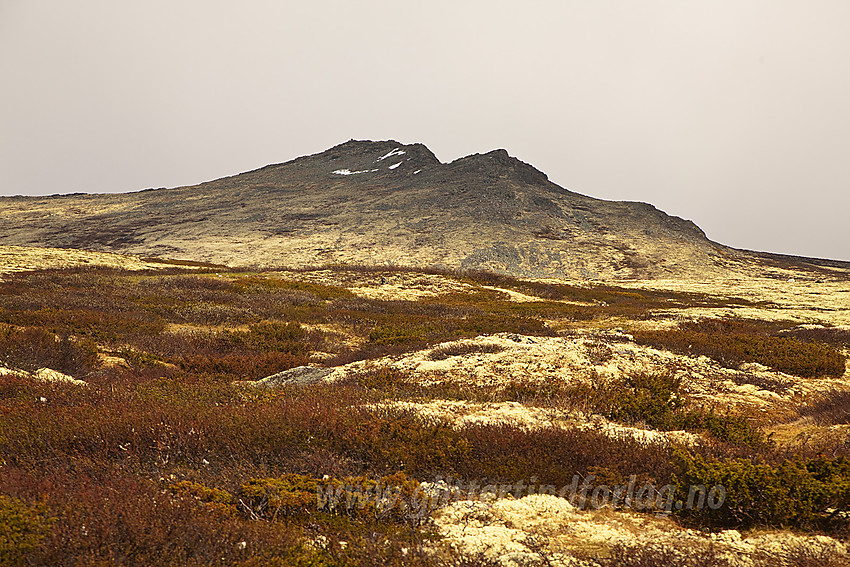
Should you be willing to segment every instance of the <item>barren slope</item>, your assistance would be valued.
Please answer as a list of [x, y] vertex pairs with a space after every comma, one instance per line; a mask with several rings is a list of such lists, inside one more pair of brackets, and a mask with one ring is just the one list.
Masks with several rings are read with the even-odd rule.
[[[499, 150], [443, 164], [422, 144], [405, 145], [394, 142], [350, 141], [321, 153], [196, 186], [107, 195], [72, 195], [33, 198], [13, 197], [0, 199], [0, 244], [48, 246], [189, 259], [235, 265], [298, 266], [331, 263], [387, 264], [496, 270], [527, 277], [624, 279], [719, 275], [751, 265], [756, 255], [712, 243], [694, 223], [670, 216], [645, 203], [603, 201], [574, 193], [551, 183], [543, 173]], [[770, 260], [788, 264], [788, 258]]]

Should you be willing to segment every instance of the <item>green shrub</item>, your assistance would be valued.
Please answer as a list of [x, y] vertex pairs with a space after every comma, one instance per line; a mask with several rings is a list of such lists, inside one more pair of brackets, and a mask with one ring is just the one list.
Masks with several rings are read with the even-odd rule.
[[20, 500], [0, 494], [0, 565], [6, 565], [13, 566], [26, 564], [26, 556], [37, 547], [46, 534], [51, 522], [44, 517], [44, 508], [40, 506], [30, 506]]
[[288, 474], [278, 478], [253, 479], [242, 485], [241, 494], [255, 514], [272, 520], [285, 517], [320, 512], [353, 516], [378, 517], [404, 521], [406, 513], [411, 511], [419, 484], [401, 472], [375, 480], [364, 476], [354, 477], [318, 479], [298, 474]]
[[749, 459], [715, 460], [678, 451], [679, 472], [674, 475], [678, 498], [686, 502], [692, 486], [723, 487], [726, 499], [716, 510], [708, 506], [684, 508], [678, 512], [683, 517], [703, 526], [746, 528], [756, 526], [777, 526], [812, 527], [829, 519], [834, 512], [847, 511], [850, 506], [850, 462], [842, 458], [832, 459], [822, 458], [804, 460], [800, 458], [782, 461], [777, 464], [757, 463]]
[[304, 354], [310, 350], [310, 345], [306, 343], [307, 333], [297, 322], [288, 322], [282, 323], [268, 321], [251, 325], [248, 331], [232, 331], [225, 333], [225, 337], [254, 350], [266, 352], [270, 351], [285, 352], [293, 354]]
[[228, 506], [235, 503], [235, 498], [228, 492], [217, 488], [205, 486], [203, 484], [191, 481], [181, 481], [171, 485], [170, 488], [174, 493], [183, 493], [191, 495], [204, 502]]
[[690, 410], [680, 415], [678, 421], [679, 428], [691, 431], [708, 431], [714, 438], [732, 445], [754, 449], [763, 449], [771, 447], [773, 444], [770, 438], [765, 436], [763, 431], [749, 422], [744, 416], [726, 413], [722, 415], [712, 409], [708, 411]]
[[770, 444], [760, 429], [749, 422], [745, 417], [728, 413], [723, 415], [718, 414], [712, 409], [696, 409], [686, 407], [679, 393], [681, 380], [671, 370], [660, 372], [635, 372], [626, 376], [624, 385], [612, 388], [608, 396], [596, 397], [605, 401], [605, 408], [604, 412], [609, 419], [629, 423], [643, 423], [655, 429], [666, 431], [676, 430], [697, 431], [706, 431], [719, 440], [733, 445], [752, 448], [764, 448]]
[[379, 345], [393, 345], [409, 343], [421, 343], [427, 340], [428, 336], [433, 334], [437, 330], [436, 326], [429, 323], [421, 324], [402, 324], [380, 324], [371, 331], [369, 335], [369, 341]]
[[617, 393], [613, 401], [613, 407], [609, 414], [610, 418], [618, 421], [631, 422], [644, 422], [651, 427], [662, 430], [670, 430], [676, 428], [675, 419], [675, 412], [682, 404], [678, 394], [681, 379], [677, 378], [673, 372], [634, 372], [626, 376], [626, 387]]

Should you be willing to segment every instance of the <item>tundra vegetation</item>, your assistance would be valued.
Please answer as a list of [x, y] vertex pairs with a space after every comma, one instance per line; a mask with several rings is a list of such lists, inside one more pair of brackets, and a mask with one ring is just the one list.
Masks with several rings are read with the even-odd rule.
[[[466, 554], [446, 544], [435, 524], [401, 506], [322, 506], [318, 490], [358, 487], [394, 486], [410, 498], [422, 482], [442, 478], [498, 484], [534, 477], [541, 485], [566, 486], [577, 475], [592, 475], [614, 486], [634, 478], [654, 486], [724, 485], [727, 497], [720, 508], [672, 510], [672, 521], [683, 527], [707, 530], [793, 530], [847, 541], [850, 509], [850, 449], [844, 440], [778, 441], [768, 432], [774, 421], [806, 420], [826, 428], [850, 424], [850, 392], [841, 388], [850, 333], [841, 329], [802, 327], [793, 321], [732, 318], [678, 321], [668, 315], [676, 309], [758, 307], [753, 301], [701, 294], [526, 281], [496, 274], [343, 267], [281, 272], [163, 264], [163, 268], [137, 271], [105, 268], [54, 269], [5, 275], [0, 283], [0, 367], [25, 371], [0, 374], [0, 565], [490, 565], [493, 557]], [[786, 380], [834, 379], [835, 387], [816, 396], [801, 395], [772, 413], [709, 404], [690, 397], [674, 364], [665, 369], [632, 369], [615, 380], [568, 383], [514, 379], [488, 385], [421, 379], [387, 362], [421, 350], [434, 365], [459, 357], [497, 355], [507, 348], [498, 343], [457, 341], [502, 333], [529, 338], [595, 336], [587, 355], [592, 365], [606, 365], [618, 347], [607, 336], [691, 358], [703, 356], [729, 369], [755, 363], [774, 371], [775, 377], [748, 380], [753, 388], [778, 391]], [[543, 411], [584, 412], [627, 427], [693, 433], [699, 444], [654, 443], [580, 427], [529, 428], [514, 423], [425, 421], [407, 402], [426, 403], [435, 399], [471, 403], [517, 403]], [[711, 549], [687, 552], [616, 544], [575, 554], [589, 565], [728, 565], [728, 557]], [[308, 386], [250, 387], [243, 383], [307, 364], [351, 368], [343, 377]], [[364, 286], [416, 287], [423, 279], [440, 284], [417, 296], [375, 299], [357, 291]], [[787, 565], [837, 565], [846, 559], [801, 547], [786, 551]], [[34, 380], [29, 373], [46, 367], [88, 382], [84, 386]], [[547, 562], [544, 543], [527, 542]]]

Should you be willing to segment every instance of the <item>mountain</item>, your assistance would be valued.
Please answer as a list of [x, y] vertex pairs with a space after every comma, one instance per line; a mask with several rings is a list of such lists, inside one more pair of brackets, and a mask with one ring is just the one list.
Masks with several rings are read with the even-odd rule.
[[754, 269], [765, 271], [792, 265], [828, 274], [850, 268], [850, 264], [834, 263], [740, 251], [710, 241], [695, 223], [665, 214], [649, 204], [600, 200], [569, 191], [551, 182], [544, 173], [500, 150], [469, 156], [443, 164], [422, 144], [352, 140], [320, 153], [198, 185], [121, 194], [79, 194], [44, 197], [8, 197], [0, 199], [0, 245], [45, 246], [195, 260], [233, 265], [298, 266], [338, 263], [383, 264], [492, 270], [525, 277], [613, 279], [707, 277]]

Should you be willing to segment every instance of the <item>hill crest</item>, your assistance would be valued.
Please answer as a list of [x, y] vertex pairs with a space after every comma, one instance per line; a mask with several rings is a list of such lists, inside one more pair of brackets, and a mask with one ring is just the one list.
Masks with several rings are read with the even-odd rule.
[[[443, 163], [424, 145], [385, 141], [350, 140], [319, 153], [193, 186], [119, 194], [0, 198], [0, 245], [44, 246], [186, 259], [220, 264], [286, 267], [339, 263], [490, 270], [522, 277], [620, 279], [707, 277], [749, 270], [755, 261], [774, 266], [781, 261], [715, 244], [693, 222], [666, 214], [647, 203], [606, 201], [572, 192], [551, 182], [543, 172], [500, 149]], [[812, 265], [817, 272], [834, 268]]]

